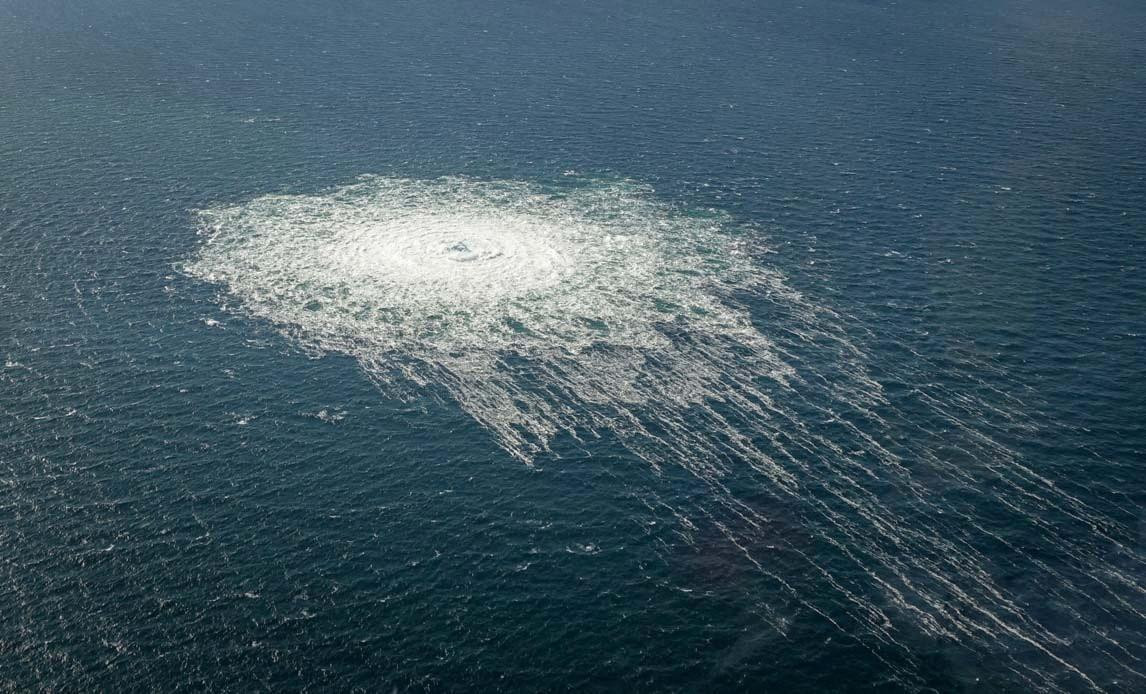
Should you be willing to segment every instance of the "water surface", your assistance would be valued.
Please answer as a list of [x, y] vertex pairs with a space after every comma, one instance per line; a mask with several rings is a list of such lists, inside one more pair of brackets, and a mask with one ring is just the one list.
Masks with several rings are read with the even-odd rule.
[[372, 3], [0, 0], [0, 614], [0, 681], [5, 689], [771, 690], [1136, 691], [1146, 686], [1143, 514], [1146, 133], [1141, 126], [1144, 9], [1136, 2], [790, 3]]

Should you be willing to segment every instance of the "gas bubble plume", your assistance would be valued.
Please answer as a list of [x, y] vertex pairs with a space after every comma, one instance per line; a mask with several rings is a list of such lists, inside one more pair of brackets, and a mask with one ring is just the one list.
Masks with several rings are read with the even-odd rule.
[[[966, 389], [933, 383], [934, 365], [917, 353], [877, 380], [852, 320], [792, 289], [779, 272], [768, 267], [756, 236], [719, 213], [683, 210], [659, 200], [648, 187], [628, 181], [579, 180], [559, 186], [453, 177], [427, 181], [373, 176], [318, 195], [272, 195], [200, 212], [203, 243], [184, 271], [217, 286], [242, 314], [272, 322], [309, 351], [350, 355], [389, 394], [443, 392], [518, 460], [533, 465], [560, 437], [591, 452], [594, 439], [607, 436], [656, 469], [686, 470], [708, 493], [686, 504], [647, 491], [644, 502], [676, 516], [684, 542], [695, 542], [701, 523], [716, 529], [770, 589], [752, 597], [758, 615], [783, 634], [794, 611], [825, 619], [881, 657], [892, 650], [912, 659], [916, 642], [903, 627], [981, 659], [989, 658], [1032, 691], [1101, 689], [1110, 681], [1143, 682], [1143, 631], [1123, 635], [1102, 626], [1120, 615], [1146, 625], [1145, 560], [1125, 529], [1032, 467], [1004, 441], [1004, 432], [1035, 428], [1021, 399], [998, 390], [971, 365]], [[917, 412], [907, 412], [884, 392], [884, 380], [910, 384]], [[1016, 568], [1041, 589], [1038, 599], [1012, 586]], [[799, 538], [778, 535], [774, 515], [800, 522]], [[908, 684], [910, 675], [887, 659], [892, 676]], [[1018, 543], [1003, 530], [1018, 525], [1029, 535]], [[1013, 564], [1002, 567], [989, 557], [1001, 551]]]

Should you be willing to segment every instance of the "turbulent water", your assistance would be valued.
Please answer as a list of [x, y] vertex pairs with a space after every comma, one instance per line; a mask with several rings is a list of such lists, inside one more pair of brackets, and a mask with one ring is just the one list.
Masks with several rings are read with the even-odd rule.
[[[654, 459], [678, 459], [702, 445], [705, 464], [714, 464], [722, 451], [746, 453], [758, 467], [790, 485], [789, 474], [723, 425], [712, 400], [762, 407], [768, 396], [749, 385], [757, 374], [783, 383], [790, 368], [733, 297], [735, 292], [762, 289], [785, 301], [799, 301], [774, 273], [754, 268], [739, 237], [729, 234], [718, 214], [685, 215], [655, 200], [650, 191], [630, 183], [596, 183], [547, 192], [520, 182], [480, 182], [459, 178], [427, 182], [368, 177], [362, 182], [321, 197], [266, 197], [242, 206], [204, 210], [204, 251], [186, 270], [192, 275], [223, 284], [247, 312], [289, 327], [310, 348], [350, 353], [379, 383], [394, 385], [399, 378], [416, 386], [440, 385], [509, 451], [527, 463], [561, 431], [576, 437], [606, 429], [622, 435], [639, 434], [640, 449]], [[708, 426], [731, 433], [721, 445], [706, 444], [706, 426], [689, 433], [677, 424], [695, 407], [703, 411]], [[674, 426], [663, 438], [644, 428], [637, 413], [652, 408], [660, 426]]]
[[[201, 211], [202, 249], [184, 271], [225, 289], [220, 300], [234, 312], [271, 321], [310, 351], [350, 354], [379, 386], [399, 398], [414, 388], [444, 392], [520, 461], [530, 465], [561, 435], [592, 452], [592, 441], [609, 435], [651, 466], [681, 465], [705, 484], [706, 496], [693, 507], [670, 509], [685, 529], [700, 514], [791, 600], [818, 613], [845, 634], [860, 631], [897, 646], [905, 619], [928, 635], [1002, 658], [1026, 687], [1056, 691], [1063, 670], [1094, 689], [1099, 687], [1075, 661], [1079, 653], [1105, 659], [1131, 679], [1144, 678], [1141, 645], [1105, 635], [1084, 645], [1073, 636], [1093, 612], [1122, 611], [1144, 620], [1146, 556], [1121, 543], [1086, 502], [1060, 489], [999, 440], [986, 421], [1034, 429], [1015, 397], [988, 402], [964, 393], [928, 387], [921, 379], [930, 365], [920, 362], [893, 375], [914, 384], [928, 412], [910, 419], [941, 421], [947, 446], [961, 453], [954, 461], [920, 441], [888, 439], [900, 418], [868, 371], [866, 355], [831, 308], [808, 301], [767, 264], [767, 245], [757, 230], [739, 228], [726, 214], [685, 210], [658, 201], [652, 189], [627, 181], [575, 181], [563, 186], [453, 178], [424, 181], [368, 176], [351, 185], [313, 196], [270, 196]], [[1040, 619], [1027, 602], [998, 585], [987, 548], [1021, 557], [1059, 609]], [[777, 536], [766, 509], [780, 503], [802, 518], [814, 540], [840, 552], [832, 563]], [[1005, 536], [1018, 523], [1067, 557], [1076, 579]], [[777, 554], [811, 578], [800, 588], [775, 570]], [[744, 300], [775, 304], [775, 321], [754, 320]], [[749, 490], [735, 491], [724, 482], [728, 476], [753, 480]], [[831, 617], [821, 607], [825, 590], [844, 613]], [[784, 619], [765, 606], [764, 616], [783, 634]], [[1072, 524], [1090, 531], [1078, 540], [1061, 531]]]

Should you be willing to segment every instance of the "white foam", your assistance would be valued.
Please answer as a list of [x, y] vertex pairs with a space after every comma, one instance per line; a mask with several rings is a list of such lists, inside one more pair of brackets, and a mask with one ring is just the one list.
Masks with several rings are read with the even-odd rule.
[[677, 216], [637, 186], [618, 184], [568, 190], [563, 196], [545, 195], [522, 183], [482, 183], [458, 178], [421, 182], [371, 177], [325, 196], [267, 196], [240, 206], [210, 209], [202, 213], [208, 238], [200, 259], [186, 268], [194, 275], [227, 285], [254, 313], [304, 327], [312, 340], [335, 339], [422, 350], [561, 349], [579, 351], [596, 342], [649, 347], [664, 344], [660, 322], [681, 321], [697, 326], [744, 323], [743, 313], [718, 300], [711, 291], [724, 285], [748, 285], [760, 280], [761, 270], [736, 259], [734, 240], [721, 232], [718, 221]]
[[[603, 420], [579, 421], [570, 413], [586, 404], [644, 403], [694, 405], [715, 395], [721, 372], [734, 362], [781, 379], [788, 369], [729, 294], [734, 290], [780, 284], [777, 274], [753, 265], [717, 218], [683, 215], [656, 201], [646, 188], [629, 183], [594, 184], [545, 193], [522, 182], [479, 182], [458, 177], [426, 182], [368, 176], [356, 184], [319, 196], [266, 196], [241, 205], [202, 211], [204, 243], [200, 256], [185, 268], [191, 275], [225, 285], [249, 313], [289, 327], [307, 347], [353, 354], [377, 381], [394, 385], [396, 375], [418, 384], [434, 383], [448, 390], [462, 407], [494, 432], [505, 449], [528, 462], [561, 430], [578, 435]], [[528, 358], [565, 392], [559, 400], [533, 390], [504, 365], [508, 357]], [[654, 357], [661, 366], [654, 373], [644, 363]]]

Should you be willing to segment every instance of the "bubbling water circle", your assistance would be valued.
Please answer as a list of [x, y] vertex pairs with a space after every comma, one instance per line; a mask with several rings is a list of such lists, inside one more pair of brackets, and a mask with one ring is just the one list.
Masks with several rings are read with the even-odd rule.
[[[1022, 404], [1005, 395], [989, 400], [928, 385], [916, 390], [931, 422], [898, 410], [869, 372], [866, 353], [849, 337], [846, 318], [806, 298], [760, 261], [761, 249], [723, 215], [682, 211], [657, 200], [649, 188], [627, 181], [584, 181], [551, 189], [523, 182], [446, 178], [429, 181], [363, 176], [358, 182], [320, 195], [275, 195], [201, 211], [203, 244], [185, 272], [223, 287], [245, 314], [271, 321], [311, 351], [351, 354], [378, 385], [394, 393], [441, 389], [515, 457], [530, 464], [562, 434], [582, 443], [607, 433], [657, 469], [678, 465], [706, 485], [710, 495], [689, 509], [671, 508], [691, 542], [698, 519], [706, 519], [789, 601], [861, 639], [879, 658], [887, 647], [912, 652], [895, 623], [905, 617], [925, 634], [998, 659], [1027, 688], [1050, 691], [1071, 687], [1057, 672], [1095, 689], [1102, 688], [1076, 656], [1116, 662], [1117, 676], [1142, 679], [1142, 653], [1088, 623], [1083, 615], [1112, 609], [1143, 619], [1142, 553], [1122, 542], [1107, 518], [1038, 474], [993, 436], [989, 420], [1025, 427]], [[987, 546], [1004, 547], [1041, 579], [1070, 614], [1057, 629], [1000, 586], [990, 570]], [[1023, 523], [1068, 559], [1064, 569], [1009, 541], [997, 529], [1007, 522]], [[811, 538], [803, 547], [776, 537], [766, 510], [787, 507]], [[946, 501], [937, 489], [959, 488], [1008, 517], [996, 525]], [[927, 383], [931, 366], [918, 354], [919, 363], [897, 375], [906, 382]], [[929, 443], [940, 426], [960, 456], [941, 455]], [[765, 600], [759, 613], [783, 633], [786, 620]], [[778, 321], [766, 334], [745, 297]], [[1055, 534], [1050, 518], [1087, 529], [1082, 535]], [[744, 476], [754, 481], [752, 502], [730, 485]], [[1093, 632], [1085, 650], [1064, 635], [1072, 630]], [[651, 491], [645, 503], [667, 508], [670, 504]], [[1112, 549], [1128, 559], [1118, 566], [1106, 558]], [[827, 564], [821, 550], [841, 558]], [[817, 596], [797, 585], [818, 585]], [[872, 590], [858, 589], [856, 575]]]

